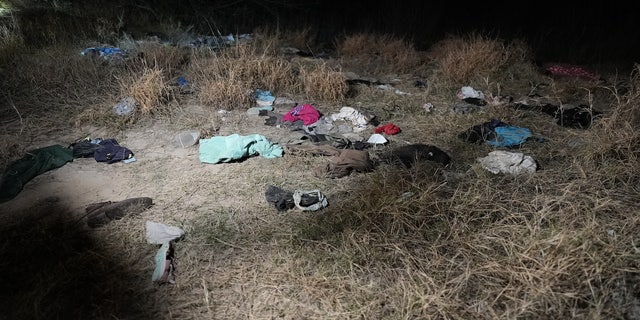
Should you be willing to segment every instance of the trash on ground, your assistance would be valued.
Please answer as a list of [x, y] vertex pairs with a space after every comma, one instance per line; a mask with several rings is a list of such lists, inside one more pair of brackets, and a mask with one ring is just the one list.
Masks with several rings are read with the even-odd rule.
[[81, 51], [81, 55], [88, 56], [94, 58], [101, 58], [107, 60], [116, 60], [124, 58], [127, 52], [125, 50], [115, 47], [109, 47], [105, 46], [103, 47], [92, 47], [86, 48]]
[[537, 162], [530, 156], [520, 153], [497, 150], [489, 153], [487, 157], [479, 158], [476, 160], [487, 170], [495, 174], [502, 173], [517, 175], [525, 173], [534, 173], [537, 169]]
[[481, 111], [485, 110], [485, 107], [465, 102], [458, 102], [453, 105], [451, 111], [452, 113], [461, 114], [467, 114]]
[[254, 97], [258, 106], [271, 106], [273, 105], [276, 98], [270, 91], [260, 90], [261, 89], [256, 89], [253, 94]]
[[293, 194], [294, 203], [296, 207], [304, 211], [315, 211], [319, 210], [328, 206], [328, 201], [324, 195], [318, 190], [296, 190]]
[[570, 77], [582, 78], [590, 80], [599, 80], [599, 78], [594, 72], [590, 71], [583, 67], [574, 65], [566, 64], [555, 64], [546, 66], [545, 71], [551, 75], [555, 76]]
[[392, 123], [391, 123], [375, 128], [374, 132], [377, 133], [384, 133], [388, 135], [393, 135], [397, 134], [401, 132], [401, 129], [396, 125]]
[[376, 133], [377, 134], [372, 134], [367, 141], [367, 142], [371, 144], [382, 145], [388, 142], [388, 141], [383, 135]]
[[181, 132], [176, 135], [176, 142], [178, 147], [185, 148], [192, 146], [198, 143], [198, 141], [200, 137], [200, 131], [198, 130], [192, 130], [190, 131], [185, 131]]
[[181, 228], [173, 226], [169, 226], [158, 222], [150, 221], [146, 221], [146, 239], [148, 243], [153, 244], [162, 244], [166, 242], [178, 239], [184, 235], [184, 232]]
[[485, 94], [481, 91], [476, 90], [472, 87], [468, 86], [465, 86], [461, 88], [461, 89], [457, 95], [457, 96], [460, 100], [464, 100], [469, 98], [480, 99], [485, 99]]
[[293, 192], [284, 190], [284, 189], [271, 185], [270, 184], [265, 192], [265, 197], [268, 202], [273, 204], [278, 211], [285, 211], [296, 207], [304, 211], [316, 211], [325, 207], [328, 206], [328, 202], [324, 195], [318, 190], [313, 190], [309, 191], [305, 190], [296, 190]]
[[436, 146], [424, 144], [411, 144], [409, 145], [401, 146], [393, 149], [385, 153], [380, 156], [380, 162], [391, 164], [399, 164], [409, 168], [421, 161], [429, 161], [439, 163], [443, 165], [448, 165], [451, 161], [450, 156], [445, 152]]
[[217, 136], [207, 139], [200, 139], [199, 144], [199, 158], [201, 162], [208, 163], [214, 163], [229, 162], [242, 159], [250, 156], [259, 155], [265, 158], [274, 158], [283, 156], [283, 151], [282, 147], [275, 143], [270, 142], [264, 135], [256, 134], [243, 136], [238, 134], [234, 134], [227, 136]]
[[152, 282], [160, 284], [167, 283], [171, 284], [175, 283], [175, 277], [174, 250], [175, 252], [173, 241], [164, 242], [157, 252], [154, 259], [155, 261], [155, 266], [156, 266], [152, 275]]
[[497, 119], [492, 119], [479, 125], [475, 125], [458, 135], [459, 138], [467, 142], [480, 144], [485, 143], [497, 147], [515, 147], [522, 144], [532, 137], [531, 129], [520, 127], [512, 126]]
[[111, 164], [125, 160], [130, 159], [134, 157], [134, 153], [129, 149], [120, 145], [115, 139], [106, 139], [98, 142], [99, 147], [94, 152], [94, 159], [98, 162], [106, 162], [107, 164]]
[[26, 184], [35, 177], [45, 172], [61, 167], [74, 159], [72, 148], [66, 148], [60, 145], [53, 145], [28, 151], [23, 157], [11, 163], [5, 170], [0, 181], [0, 203], [8, 201], [16, 197], [23, 189]]
[[309, 104], [300, 104], [290, 110], [290, 111], [283, 115], [282, 120], [284, 122], [288, 122], [292, 123], [301, 120], [303, 124], [307, 126], [312, 124], [316, 122], [321, 117], [320, 113], [313, 105]]
[[313, 170], [316, 177], [339, 178], [349, 175], [353, 172], [366, 172], [373, 169], [373, 164], [367, 151], [350, 149], [339, 150], [339, 154], [331, 157], [326, 165], [319, 166]]
[[519, 146], [528, 140], [532, 135], [530, 129], [521, 127], [509, 126], [501, 126], [494, 128], [495, 135], [495, 139], [486, 140], [487, 144], [497, 147], [512, 147]]
[[137, 102], [136, 101], [133, 97], [127, 97], [125, 98], [124, 98], [118, 103], [113, 107], [113, 112], [117, 115], [121, 116], [126, 115], [133, 113], [136, 109]]
[[435, 108], [433, 104], [431, 103], [425, 103], [422, 107], [425, 111], [426, 112], [430, 112]]
[[95, 203], [88, 205], [85, 209], [87, 220], [87, 225], [92, 228], [102, 227], [113, 220], [120, 219], [127, 215], [140, 213], [149, 208], [153, 205], [153, 200], [148, 197], [136, 197], [114, 202], [110, 201]]
[[347, 106], [341, 108], [339, 113], [335, 113], [330, 116], [333, 121], [341, 120], [345, 120], [350, 121], [353, 125], [353, 132], [359, 132], [363, 131], [367, 129], [369, 124], [375, 117], [374, 115], [366, 115], [362, 113], [351, 107], [345, 107]]
[[558, 125], [565, 127], [571, 128], [586, 129], [590, 127], [593, 121], [600, 117], [603, 113], [583, 104], [579, 105], [565, 104], [558, 106], [550, 104], [538, 105], [529, 105], [521, 102], [517, 102], [512, 105], [514, 109], [533, 111], [544, 113], [554, 117]]

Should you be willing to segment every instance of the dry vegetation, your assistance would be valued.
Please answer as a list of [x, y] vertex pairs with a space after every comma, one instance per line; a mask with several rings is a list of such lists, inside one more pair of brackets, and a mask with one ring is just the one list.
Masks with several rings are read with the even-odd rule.
[[[98, 230], [89, 230], [59, 202], [50, 198], [27, 212], [3, 213], [0, 271], [6, 279], [0, 304], [7, 319], [518, 319], [640, 319], [640, 68], [630, 74], [627, 89], [591, 83], [563, 82], [538, 74], [523, 43], [506, 44], [488, 36], [473, 35], [443, 39], [426, 54], [416, 52], [409, 42], [389, 36], [358, 34], [342, 38], [336, 45], [339, 58], [308, 60], [283, 56], [276, 48], [281, 41], [274, 36], [222, 50], [186, 49], [147, 43], [136, 49], [146, 54], [122, 61], [93, 60], [78, 55], [79, 47], [50, 46], [12, 56], [3, 45], [2, 85], [0, 164], [4, 168], [45, 135], [54, 135], [90, 125], [106, 128], [115, 135], [153, 123], [183, 124], [175, 119], [201, 124], [217, 117], [218, 109], [242, 111], [253, 105], [252, 91], [260, 88], [314, 103], [331, 112], [343, 105], [364, 106], [404, 129], [400, 140], [438, 145], [449, 152], [455, 161], [446, 168], [424, 164], [409, 169], [383, 165], [373, 172], [334, 180], [313, 178], [307, 169], [324, 160], [309, 156], [287, 156], [277, 161], [238, 164], [203, 170], [179, 170], [145, 162], [128, 171], [139, 184], [171, 187], [170, 195], [143, 215], [127, 217]], [[560, 100], [568, 93], [608, 112], [589, 130], [564, 129], [543, 116], [496, 105], [479, 114], [452, 114], [445, 110], [461, 84], [480, 87], [488, 93], [522, 95], [534, 93]], [[520, 150], [535, 155], [543, 170], [524, 176], [491, 175], [474, 162], [491, 150], [488, 146], [467, 144], [455, 137], [459, 131], [494, 117], [523, 125], [545, 134], [549, 142], [528, 144]], [[175, 285], [154, 286], [148, 281], [155, 248], [146, 243], [139, 227], [147, 219], [167, 220], [188, 232], [177, 248], [178, 280]], [[315, 213], [289, 212], [279, 214], [263, 201], [264, 183], [303, 189], [320, 189], [330, 197], [330, 207]], [[400, 96], [368, 87], [349, 97], [342, 68], [373, 76], [409, 73], [428, 79], [429, 87], [419, 90], [407, 85], [413, 96]], [[110, 110], [122, 96], [132, 96], [140, 105], [135, 114], [123, 120]], [[188, 77], [195, 93], [181, 96], [175, 89], [175, 76]], [[1, 43], [22, 46], [10, 29], [0, 29]], [[185, 114], [192, 103], [203, 105], [208, 116]], [[290, 35], [290, 42], [309, 44], [305, 32]], [[429, 100], [437, 105], [435, 112], [425, 113], [420, 106]], [[435, 69], [422, 68], [435, 62]]]

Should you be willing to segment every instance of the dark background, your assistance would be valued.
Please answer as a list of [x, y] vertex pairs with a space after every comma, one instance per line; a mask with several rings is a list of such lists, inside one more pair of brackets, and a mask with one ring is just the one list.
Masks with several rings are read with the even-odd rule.
[[[475, 32], [507, 40], [519, 39], [528, 42], [538, 62], [561, 62], [583, 64], [614, 63], [631, 65], [640, 59], [640, 42], [638, 17], [640, 2], [619, 3], [615, 2], [559, 1], [477, 1], [473, 2], [410, 0], [406, 1], [320, 0], [297, 1], [285, 0], [214, 0], [173, 0], [53, 1], [14, 1], [16, 6], [21, 6], [28, 22], [22, 28], [47, 28], [42, 8], [54, 8], [61, 14], [67, 14], [66, 18], [50, 18], [61, 24], [62, 20], [81, 16], [87, 20], [79, 25], [70, 25], [63, 27], [65, 33], [76, 30], [86, 32], [96, 28], [90, 25], [99, 19], [114, 22], [124, 17], [125, 28], [153, 31], [154, 25], [170, 20], [183, 26], [193, 26], [192, 31], [207, 34], [251, 33], [257, 27], [267, 26], [281, 30], [301, 30], [307, 27], [314, 40], [330, 49], [337, 37], [356, 32], [378, 33], [398, 36], [412, 41], [418, 49], [423, 50], [450, 34], [459, 35]], [[35, 30], [34, 35], [49, 33], [42, 30]], [[33, 40], [37, 43], [44, 40]]]
[[[228, 15], [220, 20], [232, 17], [226, 24], [232, 28], [250, 28], [256, 23], [264, 23], [290, 29], [310, 27], [315, 31], [318, 40], [327, 42], [343, 33], [366, 32], [392, 34], [412, 40], [418, 49], [424, 49], [449, 34], [462, 34], [476, 31], [508, 40], [523, 39], [530, 45], [537, 60], [574, 63], [615, 63], [633, 64], [640, 55], [640, 44], [638, 16], [640, 12], [640, 1], [621, 4], [615, 2], [559, 1], [479, 1], [471, 2], [447, 1], [395, 1], [332, 0], [324, 1], [235, 1], [232, 6], [217, 12], [227, 11]], [[196, 11], [185, 12], [185, 19], [195, 12], [210, 12], [223, 5], [226, 1], [188, 1], [188, 5]]]

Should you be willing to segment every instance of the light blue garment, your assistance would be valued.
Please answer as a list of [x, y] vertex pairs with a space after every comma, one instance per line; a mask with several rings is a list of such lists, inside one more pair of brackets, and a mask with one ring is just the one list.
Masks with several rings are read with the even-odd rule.
[[283, 156], [283, 148], [280, 146], [271, 142], [264, 136], [257, 134], [242, 136], [237, 134], [233, 134], [228, 136], [217, 136], [207, 139], [201, 139], [199, 142], [199, 157], [201, 162], [208, 163], [213, 163], [228, 162], [241, 159], [250, 156], [259, 155], [265, 158], [274, 158]]
[[495, 140], [487, 140], [486, 143], [493, 146], [500, 147], [507, 147], [518, 146], [525, 142], [528, 138], [532, 136], [531, 132], [528, 128], [509, 126], [501, 126], [493, 128], [496, 136]]
[[256, 98], [256, 100], [268, 102], [274, 102], [276, 98], [273, 95], [270, 91], [266, 91], [258, 89], [256, 89], [254, 93], [254, 95]]

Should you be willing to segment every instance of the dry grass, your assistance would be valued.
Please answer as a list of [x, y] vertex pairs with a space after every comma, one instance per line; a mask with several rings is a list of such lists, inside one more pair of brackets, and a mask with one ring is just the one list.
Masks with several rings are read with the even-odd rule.
[[472, 77], [484, 77], [493, 76], [510, 64], [517, 63], [526, 62], [529, 57], [529, 53], [526, 44], [516, 41], [507, 45], [502, 41], [493, 37], [474, 33], [463, 36], [451, 36], [435, 44], [430, 50], [429, 55], [433, 59], [438, 63], [444, 76], [449, 80], [457, 84], [466, 84], [470, 81]]
[[275, 55], [273, 51], [275, 40], [270, 41], [262, 39], [258, 45], [249, 44], [237, 45], [221, 52], [205, 51], [197, 51], [191, 59], [188, 72], [198, 90], [198, 99], [202, 104], [230, 110], [237, 109], [245, 109], [251, 107], [253, 102], [252, 92], [258, 89], [271, 91], [275, 94], [284, 94], [295, 95], [304, 94], [309, 98], [331, 103], [343, 100], [347, 92], [346, 84], [339, 71], [334, 69], [323, 63], [296, 63]]
[[423, 58], [414, 48], [412, 43], [407, 40], [388, 35], [361, 34], [348, 35], [338, 41], [336, 45], [337, 51], [342, 58], [341, 63], [345, 68], [355, 69], [375, 76], [386, 75], [390, 73], [396, 74], [401, 73], [419, 73], [419, 68], [424, 62]]
[[143, 117], [159, 113], [167, 106], [171, 93], [164, 76], [163, 70], [155, 66], [150, 68], [144, 68], [140, 74], [134, 74], [130, 77], [125, 79], [120, 79], [121, 92], [123, 97], [131, 97], [135, 100], [137, 107], [136, 113]]
[[304, 68], [300, 68], [300, 77], [306, 97], [313, 101], [332, 104], [338, 104], [344, 101], [345, 98], [349, 89], [346, 83], [344, 76], [340, 70], [335, 70], [323, 62]]
[[[609, 87], [607, 114], [588, 130], [567, 129], [554, 124], [544, 115], [520, 112], [506, 106], [492, 107], [479, 114], [450, 114], [444, 106], [454, 98], [460, 81], [473, 81], [489, 93], [501, 93], [510, 82], [526, 83], [528, 77], [539, 77], [526, 59], [528, 54], [522, 44], [505, 45], [494, 39], [475, 35], [446, 39], [430, 52], [442, 69], [432, 71], [426, 91], [413, 90], [413, 96], [400, 96], [371, 87], [347, 101], [342, 69], [331, 61], [287, 60], [275, 54], [276, 40], [237, 46], [219, 52], [197, 50], [187, 57], [172, 48], [152, 46], [143, 59], [116, 65], [87, 60], [60, 49], [37, 53], [15, 60], [15, 77], [1, 84], [12, 104], [2, 109], [3, 121], [3, 139], [0, 161], [9, 161], [30, 144], [38, 126], [62, 127], [75, 118], [81, 124], [120, 120], [110, 111], [118, 97], [133, 96], [140, 104], [135, 119], [154, 117], [163, 120], [174, 115], [170, 105], [192, 98], [209, 107], [239, 110], [252, 106], [251, 92], [259, 88], [325, 102], [319, 105], [325, 112], [345, 102], [355, 106], [374, 107], [404, 131], [392, 140], [395, 145], [409, 142], [434, 144], [448, 151], [454, 160], [448, 168], [423, 163], [410, 169], [380, 164], [374, 172], [334, 180], [314, 178], [312, 168], [327, 162], [321, 157], [285, 155], [282, 159], [249, 159], [243, 162], [203, 166], [177, 156], [191, 153], [140, 150], [142, 160], [136, 166], [112, 167], [113, 172], [132, 177], [117, 191], [126, 194], [142, 191], [156, 192], [155, 206], [138, 216], [129, 216], [92, 233], [79, 227], [58, 202], [50, 201], [3, 219], [0, 271], [7, 277], [5, 294], [0, 298], [9, 318], [136, 318], [227, 319], [250, 318], [310, 319], [635, 319], [640, 317], [638, 252], [640, 160], [639, 130], [640, 79], [637, 67], [630, 76], [630, 88], [624, 95]], [[549, 142], [524, 144], [520, 151], [533, 155], [543, 168], [534, 174], [523, 176], [492, 175], [475, 162], [492, 149], [486, 145], [470, 145], [457, 138], [459, 131], [494, 117], [544, 133]], [[410, 70], [412, 50], [404, 41], [363, 34], [345, 38], [340, 48], [343, 61], [376, 72]], [[170, 286], [152, 286], [149, 280], [155, 249], [143, 240], [145, 219], [183, 227], [187, 234], [177, 245], [178, 283]], [[330, 206], [319, 212], [278, 212], [263, 200], [267, 183], [290, 189], [320, 189], [329, 198]], [[216, 117], [221, 133], [255, 133], [258, 127], [243, 112]], [[169, 80], [182, 71], [195, 88], [195, 96], [174, 96]], [[286, 141], [296, 134], [266, 126], [267, 135]], [[548, 78], [550, 95], [566, 95], [561, 83]], [[433, 113], [419, 112], [424, 100], [439, 104]], [[573, 98], [584, 98], [604, 92], [583, 88]], [[507, 88], [525, 95], [535, 90], [522, 85]], [[134, 123], [128, 122], [120, 128], [128, 133]], [[372, 57], [383, 68], [368, 65]], [[161, 133], [159, 125], [147, 130]]]

